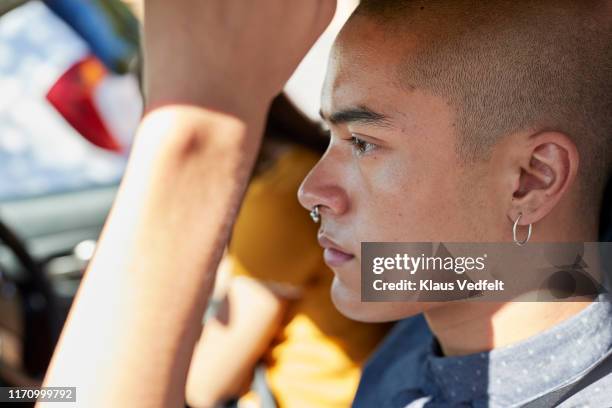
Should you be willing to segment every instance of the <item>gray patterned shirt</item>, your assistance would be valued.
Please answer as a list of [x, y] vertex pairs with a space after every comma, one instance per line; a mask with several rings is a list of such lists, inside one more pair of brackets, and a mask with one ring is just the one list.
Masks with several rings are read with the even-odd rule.
[[[442, 357], [437, 342], [429, 330], [422, 315], [407, 319], [399, 323], [366, 366], [354, 403], [354, 407], [406, 408], [463, 407], [519, 407], [533, 400], [581, 377], [591, 368], [612, 352], [612, 304], [609, 297], [601, 295], [599, 299], [571, 318], [542, 333], [515, 344], [487, 352], [455, 357]], [[562, 403], [559, 407], [612, 407], [612, 373], [592, 383]]]

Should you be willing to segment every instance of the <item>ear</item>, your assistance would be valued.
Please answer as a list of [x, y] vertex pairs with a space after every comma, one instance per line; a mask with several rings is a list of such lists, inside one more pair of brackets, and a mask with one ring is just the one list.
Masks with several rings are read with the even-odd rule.
[[514, 180], [513, 202], [508, 215], [513, 222], [521, 214], [520, 226], [536, 223], [550, 213], [573, 183], [577, 174], [579, 163], [579, 155], [575, 144], [568, 136], [557, 132], [543, 132], [531, 136], [525, 145], [517, 149], [519, 167]]

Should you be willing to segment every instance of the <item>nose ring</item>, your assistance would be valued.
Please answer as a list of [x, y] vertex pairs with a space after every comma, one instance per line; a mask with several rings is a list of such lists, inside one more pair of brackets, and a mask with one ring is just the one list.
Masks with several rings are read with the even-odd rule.
[[310, 216], [313, 222], [315, 223], [319, 223], [320, 220], [319, 205], [315, 205], [312, 209], [310, 213]]

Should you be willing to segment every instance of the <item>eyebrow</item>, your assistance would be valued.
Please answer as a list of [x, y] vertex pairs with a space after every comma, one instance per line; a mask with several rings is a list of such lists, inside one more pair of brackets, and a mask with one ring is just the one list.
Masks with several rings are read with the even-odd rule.
[[376, 112], [364, 106], [357, 106], [359, 107], [345, 109], [333, 112], [327, 117], [321, 109], [319, 113], [322, 119], [336, 125], [340, 124], [357, 123], [385, 127], [391, 126], [391, 121], [386, 115]]

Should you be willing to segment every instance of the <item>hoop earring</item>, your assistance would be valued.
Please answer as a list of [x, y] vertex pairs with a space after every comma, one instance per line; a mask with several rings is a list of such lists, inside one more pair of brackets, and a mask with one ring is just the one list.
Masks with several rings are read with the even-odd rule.
[[310, 213], [310, 216], [313, 222], [315, 223], [319, 223], [320, 220], [319, 205], [315, 205], [312, 209]]
[[529, 224], [528, 229], [527, 237], [523, 240], [519, 241], [517, 237], [517, 232], [518, 224], [523, 214], [521, 213], [520, 212], [518, 217], [514, 223], [513, 228], [513, 239], [515, 244], [519, 246], [523, 246], [528, 242], [531, 237], [532, 233], [532, 224]]

